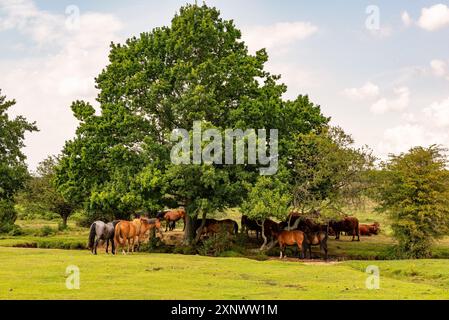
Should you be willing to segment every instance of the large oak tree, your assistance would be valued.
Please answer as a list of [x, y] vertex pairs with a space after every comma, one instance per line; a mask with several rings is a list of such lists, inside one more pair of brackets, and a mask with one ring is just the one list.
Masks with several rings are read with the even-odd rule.
[[256, 166], [196, 165], [175, 165], [170, 162], [170, 150], [173, 144], [169, 139], [170, 132], [177, 127], [191, 131], [194, 121], [199, 121], [218, 130], [240, 128], [279, 129], [279, 157], [291, 158], [291, 135], [320, 130], [330, 120], [321, 114], [320, 108], [309, 101], [308, 96], [300, 96], [291, 102], [281, 99], [287, 88], [278, 81], [279, 77], [269, 73], [263, 68], [269, 57], [264, 48], [251, 55], [232, 20], [223, 20], [218, 10], [204, 5], [186, 5], [172, 18], [171, 25], [154, 29], [129, 39], [123, 44], [112, 44], [108, 65], [96, 79], [99, 95], [100, 110], [96, 113], [93, 107], [85, 102], [77, 101], [71, 106], [74, 114], [80, 122], [75, 139], [66, 143], [57, 176], [58, 187], [66, 197], [85, 204], [87, 211], [97, 215], [112, 215], [117, 218], [126, 217], [135, 209], [143, 207], [153, 212], [170, 202], [186, 206], [189, 216], [186, 237], [187, 244], [193, 237], [192, 220], [200, 213], [206, 215], [229, 206], [238, 205], [246, 196], [245, 183], [254, 183], [259, 173]]

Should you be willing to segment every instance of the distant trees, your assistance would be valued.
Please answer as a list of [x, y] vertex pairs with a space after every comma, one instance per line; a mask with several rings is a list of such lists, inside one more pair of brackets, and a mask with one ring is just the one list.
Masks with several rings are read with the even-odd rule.
[[382, 165], [382, 170], [378, 172], [377, 183], [377, 199], [379, 203], [379, 210], [388, 213], [392, 221], [394, 236], [398, 241], [399, 254], [409, 258], [421, 258], [430, 256], [433, 241], [449, 233], [449, 172], [446, 167], [448, 163], [444, 150], [437, 146], [431, 146], [427, 148], [421, 147], [412, 148], [409, 152], [395, 156], [391, 156], [389, 160]]
[[22, 206], [26, 211], [41, 213], [44, 212], [52, 212], [58, 214], [62, 220], [61, 226], [63, 230], [67, 227], [67, 219], [75, 212], [76, 206], [65, 199], [58, 191], [55, 186], [55, 174], [58, 163], [58, 159], [51, 156], [39, 163], [36, 172], [36, 174], [31, 176], [26, 183], [24, 191], [20, 193], [19, 199]]
[[8, 109], [16, 104], [15, 100], [6, 100], [6, 96], [2, 96], [0, 91], [0, 232], [6, 232], [12, 229], [17, 215], [14, 208], [14, 195], [23, 187], [28, 175], [27, 167], [24, 161], [25, 157], [21, 150], [24, 146], [24, 134], [27, 132], [37, 131], [37, 126], [33, 123], [29, 123], [24, 117], [19, 116], [11, 120], [7, 113]]

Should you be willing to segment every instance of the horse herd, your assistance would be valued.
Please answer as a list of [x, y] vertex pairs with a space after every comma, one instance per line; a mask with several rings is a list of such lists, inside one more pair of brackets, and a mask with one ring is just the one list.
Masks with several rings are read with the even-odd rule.
[[278, 223], [270, 219], [266, 219], [263, 223], [263, 229], [261, 221], [253, 220], [244, 215], [242, 218], [241, 223], [247, 234], [251, 231], [255, 232], [257, 240], [263, 231], [265, 238], [272, 244], [278, 243], [280, 248], [280, 259], [285, 255], [285, 248], [292, 245], [297, 246], [301, 258], [307, 257], [307, 250], [311, 259], [312, 255], [311, 248], [318, 245], [326, 261], [328, 257], [328, 251], [327, 242], [329, 235], [334, 236], [337, 241], [342, 233], [351, 236], [353, 242], [357, 236], [357, 241], [360, 241], [360, 235], [366, 236], [377, 235], [380, 230], [380, 225], [376, 222], [370, 225], [366, 224], [359, 224], [358, 218], [352, 217], [345, 217], [340, 220], [331, 220], [325, 224], [316, 223], [313, 219], [307, 218], [300, 214], [291, 212], [285, 221]]
[[[327, 240], [330, 235], [338, 239], [343, 232], [352, 237], [353, 242], [357, 236], [357, 241], [360, 241], [360, 235], [367, 236], [379, 234], [380, 226], [377, 222], [370, 225], [360, 224], [356, 217], [345, 217], [340, 220], [331, 220], [325, 224], [320, 224], [309, 218], [305, 218], [298, 213], [292, 212], [285, 221], [278, 223], [270, 219], [264, 220], [263, 225], [261, 221], [251, 219], [244, 215], [241, 219], [242, 232], [246, 232], [248, 237], [250, 231], [255, 232], [257, 241], [263, 232], [266, 242], [270, 241], [271, 245], [279, 244], [280, 252], [280, 258], [285, 257], [286, 246], [297, 246], [301, 258], [305, 258], [309, 251], [309, 257], [312, 258], [312, 246], [319, 246], [326, 260], [328, 259], [328, 253]], [[148, 239], [151, 230], [158, 232], [163, 240], [161, 221], [167, 222], [165, 232], [174, 230], [176, 222], [182, 219], [184, 223], [184, 231], [186, 224], [186, 210], [182, 207], [177, 209], [158, 212], [156, 218], [138, 217], [131, 221], [117, 220], [107, 223], [96, 221], [91, 225], [89, 235], [89, 247], [93, 254], [97, 254], [97, 248], [101, 240], [106, 242], [106, 254], [111, 241], [112, 253], [115, 254], [117, 249], [121, 247], [124, 255], [127, 244], [127, 253], [139, 250], [141, 243]], [[234, 220], [228, 219], [223, 220], [209, 219], [196, 219], [193, 226], [197, 236], [212, 236], [222, 232], [234, 235], [238, 233], [238, 224]]]

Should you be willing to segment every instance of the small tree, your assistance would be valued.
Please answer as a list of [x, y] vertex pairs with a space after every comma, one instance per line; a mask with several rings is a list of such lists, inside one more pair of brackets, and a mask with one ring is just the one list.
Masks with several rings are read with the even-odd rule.
[[432, 146], [428, 148], [418, 147], [413, 148], [407, 153], [403, 153], [397, 156], [390, 156], [390, 160], [381, 167], [378, 195], [380, 204], [378, 209], [389, 213], [392, 221], [392, 227], [395, 237], [399, 243], [398, 248], [401, 255], [411, 258], [422, 258], [431, 256], [431, 246], [433, 241], [447, 234], [449, 230], [449, 173], [446, 168], [447, 160], [442, 149], [436, 146]]
[[250, 218], [256, 220], [261, 221], [262, 235], [264, 241], [260, 249], [263, 250], [266, 246], [268, 241], [266, 237], [264, 228], [265, 220], [270, 218], [285, 219], [288, 213], [291, 202], [291, 197], [286, 186], [279, 178], [279, 176], [274, 177], [260, 176], [254, 185], [249, 188], [248, 199], [241, 205], [242, 212]]
[[65, 200], [63, 196], [56, 189], [54, 181], [55, 177], [55, 169], [58, 163], [57, 159], [53, 157], [49, 157], [40, 163], [37, 169], [37, 174], [30, 179], [27, 183], [26, 188], [21, 195], [21, 201], [25, 209], [45, 211], [50, 211], [58, 214], [62, 219], [62, 227], [66, 229], [68, 218], [72, 215], [76, 208], [73, 204]]
[[336, 127], [324, 128], [320, 133], [313, 132], [306, 134], [299, 134], [293, 141], [292, 156], [288, 165], [291, 169], [290, 182], [294, 208], [302, 213], [312, 212], [321, 209], [328, 209], [335, 212], [340, 212], [343, 206], [360, 198], [365, 188], [364, 177], [366, 173], [372, 166], [374, 158], [368, 148], [355, 148], [353, 139], [340, 128]]

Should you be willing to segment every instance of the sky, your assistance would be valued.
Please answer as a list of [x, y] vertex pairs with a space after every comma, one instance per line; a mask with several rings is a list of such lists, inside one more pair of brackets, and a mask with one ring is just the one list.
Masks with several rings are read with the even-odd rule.
[[[254, 1], [218, 0], [205, 2], [220, 9], [223, 18], [234, 20], [251, 52], [264, 47], [270, 53], [267, 68], [270, 72], [282, 75], [281, 79], [289, 88], [284, 98], [290, 99], [307, 94], [313, 102], [321, 106], [323, 114], [332, 118], [331, 124], [341, 127], [354, 137], [357, 146], [368, 145], [380, 159], [384, 159], [391, 153], [405, 152], [413, 146], [439, 144], [449, 148], [449, 1], [423, 1], [419, 0], [375, 1]], [[97, 106], [94, 79], [107, 64], [110, 41], [122, 43], [128, 38], [162, 25], [168, 25], [178, 9], [190, 1], [86, 0], [80, 1], [0, 0], [0, 86], [3, 95], [18, 102], [9, 112], [11, 116], [24, 115], [29, 121], [36, 121], [40, 131], [26, 135], [24, 151], [31, 171], [49, 155], [59, 155], [66, 140], [73, 138], [77, 123], [70, 110], [71, 101], [86, 100]]]

